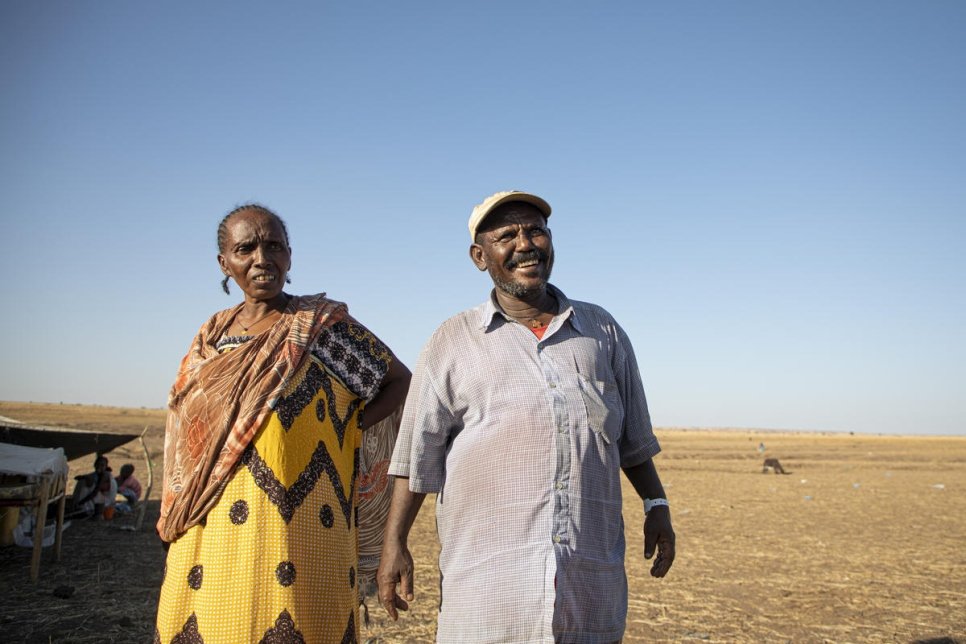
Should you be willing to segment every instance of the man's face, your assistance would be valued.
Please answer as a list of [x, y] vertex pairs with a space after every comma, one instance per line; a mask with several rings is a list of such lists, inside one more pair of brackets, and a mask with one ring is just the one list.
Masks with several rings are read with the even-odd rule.
[[510, 202], [499, 207], [485, 219], [478, 232], [477, 241], [470, 248], [471, 258], [479, 269], [488, 271], [496, 287], [512, 297], [523, 298], [543, 292], [551, 274], [554, 258], [551, 234], [543, 214], [534, 206], [521, 202]]

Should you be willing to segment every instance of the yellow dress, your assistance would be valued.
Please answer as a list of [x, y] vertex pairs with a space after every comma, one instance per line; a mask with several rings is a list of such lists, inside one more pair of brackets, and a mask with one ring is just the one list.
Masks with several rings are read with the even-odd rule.
[[[170, 545], [158, 611], [156, 641], [165, 643], [330, 642], [356, 642], [358, 605], [356, 482], [361, 434], [357, 421], [365, 399], [375, 392], [392, 354], [369, 332], [357, 324], [339, 323], [327, 331], [257, 434], [204, 524], [193, 527]], [[224, 338], [218, 349], [229, 350], [244, 338]]]

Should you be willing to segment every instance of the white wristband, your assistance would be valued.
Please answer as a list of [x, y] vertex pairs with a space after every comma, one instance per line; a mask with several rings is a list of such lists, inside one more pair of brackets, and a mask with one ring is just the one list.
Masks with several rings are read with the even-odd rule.
[[663, 498], [659, 498], [649, 499], [647, 497], [644, 501], [644, 508], [645, 514], [649, 513], [654, 507], [659, 506], [669, 506], [668, 500]]

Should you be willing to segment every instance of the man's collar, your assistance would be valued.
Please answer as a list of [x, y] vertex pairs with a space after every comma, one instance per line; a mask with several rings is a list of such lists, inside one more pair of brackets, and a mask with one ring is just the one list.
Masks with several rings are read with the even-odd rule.
[[[582, 333], [578, 316], [571, 302], [560, 289], [548, 283], [547, 286], [548, 292], [554, 296], [558, 304], [558, 311], [551, 323], [554, 327], [554, 322], [559, 318], [563, 321], [569, 318], [573, 327], [578, 333]], [[495, 287], [482, 306], [479, 327], [485, 331], [491, 329], [496, 315], [509, 322], [515, 321], [504, 312], [497, 302]]]

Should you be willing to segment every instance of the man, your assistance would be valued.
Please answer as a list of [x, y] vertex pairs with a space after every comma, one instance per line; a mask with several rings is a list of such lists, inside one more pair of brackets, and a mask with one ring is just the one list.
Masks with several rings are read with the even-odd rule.
[[651, 426], [636, 360], [626, 334], [602, 307], [571, 300], [548, 282], [554, 260], [547, 202], [534, 195], [517, 191], [493, 194], [474, 209], [469, 221], [471, 259], [480, 271], [488, 271], [495, 287], [487, 301], [444, 322], [429, 340], [417, 364], [389, 472], [396, 477], [378, 579], [380, 601], [394, 620], [413, 598], [413, 562], [407, 546], [407, 536], [426, 494], [437, 493], [436, 519], [440, 543], [441, 598], [437, 635], [438, 642], [616, 642], [623, 637], [627, 607], [620, 471], [624, 472], [645, 503], [644, 548], [648, 560], [658, 551], [650, 574], [663, 578], [674, 559], [674, 535], [664, 491], [651, 458], [660, 451]]

